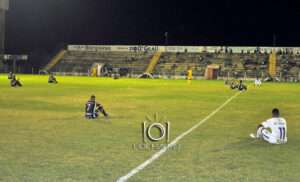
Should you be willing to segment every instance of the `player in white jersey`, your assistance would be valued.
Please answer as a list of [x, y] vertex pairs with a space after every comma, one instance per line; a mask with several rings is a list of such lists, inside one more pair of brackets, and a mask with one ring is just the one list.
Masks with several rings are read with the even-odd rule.
[[250, 134], [251, 137], [254, 138], [262, 139], [272, 144], [282, 144], [287, 143], [287, 124], [285, 119], [281, 117], [280, 118], [280, 113], [278, 109], [274, 108], [272, 112], [273, 117], [270, 119], [264, 122], [260, 125], [257, 128], [257, 134]]
[[256, 87], [260, 87], [262, 83], [261, 79], [257, 78], [256, 78], [254, 82], [254, 83]]

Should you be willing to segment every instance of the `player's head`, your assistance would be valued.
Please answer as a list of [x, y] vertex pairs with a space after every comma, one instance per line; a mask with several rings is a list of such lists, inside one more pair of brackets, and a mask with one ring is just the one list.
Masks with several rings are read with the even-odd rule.
[[272, 113], [273, 117], [279, 117], [280, 116], [280, 112], [279, 109], [275, 108], [272, 110]]
[[240, 80], [240, 84], [241, 83], [244, 81]]
[[94, 95], [92, 95], [90, 99], [91, 101], [95, 101], [96, 100], [96, 96]]

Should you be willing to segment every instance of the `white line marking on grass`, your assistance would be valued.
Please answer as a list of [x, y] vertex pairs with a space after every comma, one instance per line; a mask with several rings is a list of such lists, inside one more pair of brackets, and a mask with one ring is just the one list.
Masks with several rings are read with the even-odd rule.
[[168, 149], [176, 145], [180, 140], [203, 124], [227, 105], [229, 103], [241, 93], [242, 92], [238, 92], [235, 94], [227, 100], [220, 106], [215, 110], [199, 122], [191, 128], [180, 135], [176, 138], [169, 144], [154, 154], [147, 160], [135, 168], [133, 169], [127, 174], [121, 177], [116, 181], [119, 182], [125, 182], [130, 178], [142, 170], [157, 159], [166, 152], [167, 152]]

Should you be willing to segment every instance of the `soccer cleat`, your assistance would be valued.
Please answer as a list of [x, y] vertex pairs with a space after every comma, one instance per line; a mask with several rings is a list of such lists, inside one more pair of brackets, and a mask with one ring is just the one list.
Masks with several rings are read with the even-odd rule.
[[256, 135], [252, 133], [250, 135], [251, 138], [256, 139], [257, 139]]

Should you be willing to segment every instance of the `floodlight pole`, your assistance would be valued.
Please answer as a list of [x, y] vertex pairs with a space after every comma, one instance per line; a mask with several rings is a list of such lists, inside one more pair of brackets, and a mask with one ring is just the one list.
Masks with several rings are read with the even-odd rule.
[[168, 41], [169, 43], [168, 37], [169, 35], [168, 34], [170, 33], [166, 32], [165, 33], [165, 46], [168, 46]]
[[0, 10], [0, 53], [1, 55], [4, 54], [4, 50], [5, 34], [5, 10], [1, 9]]
[[[0, 55], [3, 55], [5, 50], [5, 44], [4, 46], [5, 42], [5, 13], [9, 8], [9, 0], [0, 0]], [[0, 61], [0, 70], [3, 70], [3, 66], [2, 66], [3, 64], [1, 60]]]
[[0, 0], [0, 54], [4, 54], [4, 49], [5, 51], [4, 47], [5, 39], [5, 12], [8, 10], [9, 6], [9, 0]]

